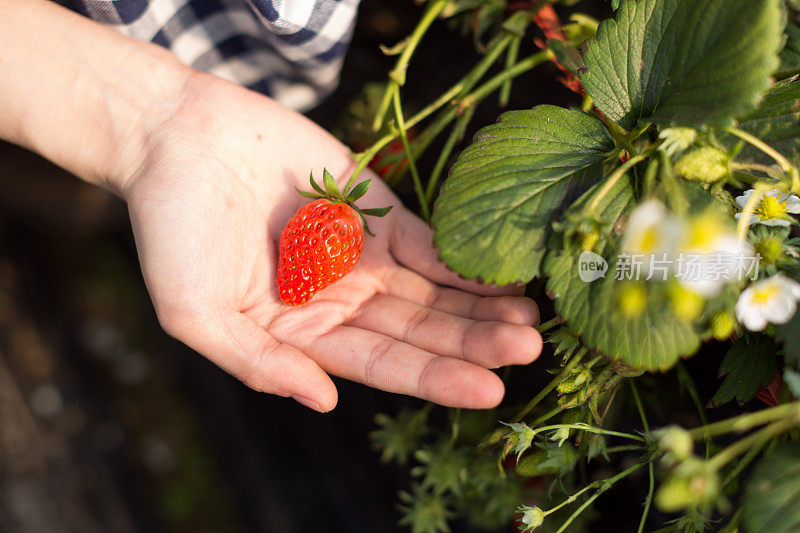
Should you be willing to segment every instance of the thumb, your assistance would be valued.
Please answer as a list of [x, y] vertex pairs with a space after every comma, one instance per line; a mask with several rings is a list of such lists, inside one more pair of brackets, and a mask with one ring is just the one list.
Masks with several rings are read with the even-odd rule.
[[337, 391], [331, 379], [318, 364], [296, 348], [277, 341], [255, 322], [244, 314], [232, 311], [222, 312], [178, 313], [167, 318], [159, 316], [162, 326], [169, 334], [195, 350], [254, 390], [286, 397], [292, 397], [300, 403], [319, 412], [327, 412], [334, 408], [338, 399]]

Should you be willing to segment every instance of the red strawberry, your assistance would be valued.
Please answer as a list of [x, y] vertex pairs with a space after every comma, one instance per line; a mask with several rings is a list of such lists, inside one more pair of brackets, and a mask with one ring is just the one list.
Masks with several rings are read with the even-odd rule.
[[360, 209], [353, 203], [367, 192], [371, 180], [363, 181], [344, 194], [340, 192], [333, 178], [327, 170], [323, 170], [324, 190], [317, 185], [312, 176], [310, 182], [317, 194], [299, 191], [302, 195], [316, 200], [299, 209], [282, 231], [279, 246], [279, 259], [277, 283], [281, 300], [290, 305], [300, 305], [306, 302], [318, 291], [330, 285], [351, 271], [359, 260], [363, 246], [364, 231], [370, 232], [363, 215], [385, 216], [391, 208]]

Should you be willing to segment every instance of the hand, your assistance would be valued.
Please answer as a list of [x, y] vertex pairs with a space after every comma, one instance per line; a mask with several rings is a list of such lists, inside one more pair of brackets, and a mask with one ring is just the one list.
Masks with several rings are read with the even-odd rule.
[[539, 319], [534, 302], [519, 295], [522, 289], [492, 287], [461, 279], [437, 260], [429, 227], [400, 204], [398, 198], [377, 178], [359, 205], [365, 207], [395, 206], [386, 218], [369, 220], [375, 237], [366, 236], [361, 261], [349, 275], [318, 294], [305, 306], [289, 307], [280, 301], [276, 289], [277, 243], [284, 224], [305, 201], [293, 188], [308, 189], [309, 170], [319, 177], [326, 166], [343, 186], [355, 166], [346, 147], [311, 122], [262, 96], [209, 76], [195, 73], [186, 84], [178, 110], [151, 132], [143, 162], [120, 187], [128, 203], [144, 276], [163, 329], [255, 389], [292, 398], [318, 411], [330, 411], [337, 403], [337, 392], [327, 372], [384, 390], [421, 397], [444, 405], [477, 408], [493, 407], [503, 399], [503, 383], [489, 368], [533, 362], [541, 350], [541, 338], [533, 326]]

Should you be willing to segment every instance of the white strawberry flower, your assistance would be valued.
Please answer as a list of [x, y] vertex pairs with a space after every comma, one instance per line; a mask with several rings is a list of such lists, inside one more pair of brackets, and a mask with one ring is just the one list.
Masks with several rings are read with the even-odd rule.
[[675, 277], [684, 288], [704, 298], [716, 296], [728, 282], [743, 278], [747, 273], [743, 266], [747, 260], [753, 256], [752, 246], [747, 242], [739, 239], [723, 218], [712, 211], [691, 218], [684, 224], [682, 238], [678, 247], [676, 272]]
[[681, 221], [669, 213], [663, 203], [652, 198], [642, 203], [635, 208], [628, 219], [625, 232], [621, 244], [621, 248], [623, 253], [636, 258], [641, 267], [641, 274], [647, 277], [658, 263], [671, 263], [676, 246], [681, 236], [682, 230], [682, 225]]
[[762, 331], [768, 323], [777, 324], [783, 324], [791, 320], [797, 309], [797, 302], [800, 298], [800, 283], [782, 274], [777, 274], [754, 283], [745, 289], [740, 295], [735, 307], [737, 320], [751, 331]]
[[[763, 192], [759, 192], [754, 189], [749, 189], [735, 199], [737, 206], [743, 210], [753, 195], [758, 195], [754, 211], [748, 221], [750, 225], [758, 223], [769, 226], [789, 226], [791, 219], [788, 214], [800, 214], [800, 200], [798, 196], [786, 193], [776, 189]], [[743, 213], [738, 213], [734, 216], [738, 220]]]

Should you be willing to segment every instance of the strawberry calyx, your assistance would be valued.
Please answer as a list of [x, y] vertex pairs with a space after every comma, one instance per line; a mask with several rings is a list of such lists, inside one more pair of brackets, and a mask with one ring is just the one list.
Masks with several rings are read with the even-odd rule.
[[360, 217], [364, 226], [364, 230], [371, 236], [374, 236], [369, 227], [365, 216], [383, 217], [390, 212], [393, 206], [378, 208], [360, 208], [354, 203], [359, 199], [365, 195], [368, 190], [372, 180], [367, 179], [353, 186], [351, 190], [342, 192], [339, 188], [334, 178], [327, 170], [323, 168], [323, 188], [316, 182], [313, 176], [313, 170], [310, 176], [310, 184], [314, 192], [304, 191], [296, 187], [299, 194], [306, 198], [313, 199], [326, 199], [334, 203], [344, 203], [354, 210]]

